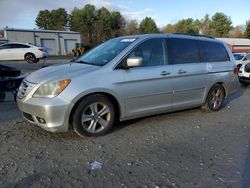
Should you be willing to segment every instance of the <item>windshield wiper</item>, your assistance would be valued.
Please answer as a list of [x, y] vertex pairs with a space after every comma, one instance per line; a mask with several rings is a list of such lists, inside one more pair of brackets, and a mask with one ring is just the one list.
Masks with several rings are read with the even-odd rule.
[[76, 63], [80, 63], [87, 64], [92, 64], [90, 63], [85, 61], [79, 60], [74, 62]]
[[75, 61], [75, 63], [79, 63], [91, 65], [98, 66], [102, 66], [98, 64], [95, 64], [88, 62], [80, 60], [79, 61]]

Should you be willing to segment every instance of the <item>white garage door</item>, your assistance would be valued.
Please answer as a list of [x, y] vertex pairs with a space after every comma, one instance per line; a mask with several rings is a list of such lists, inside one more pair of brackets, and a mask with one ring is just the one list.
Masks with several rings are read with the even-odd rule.
[[75, 48], [75, 43], [77, 43], [77, 40], [71, 39], [65, 39], [65, 50], [67, 54], [71, 54], [72, 53], [72, 49]]
[[55, 41], [54, 39], [41, 39], [41, 45], [42, 47], [46, 47], [49, 55], [57, 55], [57, 53]]

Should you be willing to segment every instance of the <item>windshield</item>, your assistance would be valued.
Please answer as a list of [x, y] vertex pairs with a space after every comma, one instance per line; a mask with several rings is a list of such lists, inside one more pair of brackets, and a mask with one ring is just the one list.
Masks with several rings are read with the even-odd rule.
[[242, 54], [234, 54], [235, 61], [236, 60], [240, 60], [245, 56]]
[[106, 64], [112, 60], [123, 50], [129, 45], [137, 39], [134, 38], [115, 38], [117, 39], [113, 39], [106, 41], [108, 42], [103, 43], [92, 50], [81, 57], [75, 62], [79, 63], [84, 63], [93, 65], [102, 66]]

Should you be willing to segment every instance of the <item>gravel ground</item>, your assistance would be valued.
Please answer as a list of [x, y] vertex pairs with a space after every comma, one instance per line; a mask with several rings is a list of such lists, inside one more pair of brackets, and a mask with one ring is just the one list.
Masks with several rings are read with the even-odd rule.
[[[23, 121], [11, 97], [4, 103], [0, 103], [0, 182], [1, 187], [131, 187], [208, 187], [237, 187], [246, 188], [250, 187], [250, 111], [250, 88], [239, 88], [238, 93], [226, 100], [224, 108], [220, 111], [215, 113], [203, 113], [200, 108], [155, 116], [119, 123], [111, 133], [105, 136], [94, 138], [81, 138], [72, 132], [66, 133], [50, 133]], [[94, 160], [102, 163], [101, 169], [91, 170], [91, 164]]]

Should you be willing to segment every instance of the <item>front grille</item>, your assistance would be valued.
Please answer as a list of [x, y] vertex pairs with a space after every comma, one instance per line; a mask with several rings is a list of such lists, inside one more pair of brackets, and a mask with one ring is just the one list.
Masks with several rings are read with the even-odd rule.
[[24, 80], [21, 84], [18, 91], [17, 97], [20, 99], [21, 99], [27, 96], [28, 94], [36, 84], [28, 81], [26, 80]]
[[248, 72], [249, 74], [250, 70], [250, 63], [249, 63], [245, 65], [245, 72]]

